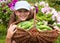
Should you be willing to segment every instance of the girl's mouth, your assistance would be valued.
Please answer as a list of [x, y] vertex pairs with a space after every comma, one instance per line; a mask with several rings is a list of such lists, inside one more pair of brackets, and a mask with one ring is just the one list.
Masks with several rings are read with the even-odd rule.
[[27, 17], [21, 17], [19, 18], [23, 21], [27, 19]]

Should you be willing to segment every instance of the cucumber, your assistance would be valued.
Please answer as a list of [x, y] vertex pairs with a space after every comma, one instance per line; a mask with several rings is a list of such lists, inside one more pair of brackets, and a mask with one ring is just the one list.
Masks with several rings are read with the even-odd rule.
[[20, 22], [20, 23], [16, 25], [20, 28], [22, 28], [26, 29], [30, 28], [33, 24], [33, 22], [27, 21], [23, 22]]
[[[34, 23], [34, 21], [32, 20], [28, 21], [26, 21], [18, 23], [17, 25], [19, 28], [28, 29], [28, 30], [32, 28]], [[37, 22], [36, 25], [37, 29], [44, 30], [52, 30], [52, 28], [46, 25], [44, 25], [44, 23], [40, 21], [41, 22]]]
[[43, 25], [45, 23], [41, 22], [38, 22], [37, 25]]
[[48, 26], [44, 25], [41, 25], [36, 27], [39, 29], [42, 30], [52, 30], [52, 28]]

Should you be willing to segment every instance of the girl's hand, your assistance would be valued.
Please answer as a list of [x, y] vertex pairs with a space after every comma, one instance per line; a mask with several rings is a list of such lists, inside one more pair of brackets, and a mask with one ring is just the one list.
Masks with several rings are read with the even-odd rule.
[[60, 35], [60, 28], [56, 26], [54, 26], [55, 30], [57, 30]]
[[11, 24], [9, 28], [7, 33], [7, 37], [5, 38], [10, 38], [11, 39], [13, 35], [16, 31], [17, 29], [16, 30], [17, 25], [13, 25]]

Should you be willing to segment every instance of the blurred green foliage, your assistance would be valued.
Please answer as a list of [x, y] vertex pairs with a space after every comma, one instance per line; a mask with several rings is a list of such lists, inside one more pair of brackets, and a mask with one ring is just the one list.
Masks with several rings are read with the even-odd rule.
[[0, 24], [0, 43], [5, 43], [5, 41], [7, 30], [6, 26], [2, 24]]
[[9, 20], [9, 17], [11, 13], [10, 9], [9, 8], [6, 4], [7, 3], [0, 3], [0, 24], [8, 25], [7, 24]]
[[47, 0], [47, 1], [51, 7], [55, 8], [57, 11], [60, 11], [60, 0]]
[[9, 19], [11, 12], [11, 11], [7, 5], [6, 3], [0, 3], [0, 43], [5, 43], [5, 41], [7, 30], [7, 26]]
[[31, 0], [26, 0], [29, 2], [34, 4], [35, 3], [40, 1], [44, 1], [48, 2], [50, 6], [54, 8], [58, 11], [60, 11], [60, 0], [33, 0], [35, 1]]

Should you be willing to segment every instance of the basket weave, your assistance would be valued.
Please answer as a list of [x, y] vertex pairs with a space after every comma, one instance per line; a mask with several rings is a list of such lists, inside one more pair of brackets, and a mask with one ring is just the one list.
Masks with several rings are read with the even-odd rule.
[[35, 21], [36, 17], [36, 13], [33, 14], [35, 14], [34, 17], [34, 26], [29, 30], [27, 30], [16, 28], [17, 30], [15, 34], [13, 35], [12, 40], [12, 41], [15, 40], [16, 42], [17, 43], [52, 43], [57, 39], [58, 35], [58, 31], [54, 30], [50, 30], [42, 31], [38, 31], [36, 27], [35, 26], [36, 22]]
[[26, 31], [26, 30], [21, 29], [17, 29], [16, 33], [13, 35], [12, 40], [13, 41], [14, 40], [18, 43], [52, 43], [57, 39], [58, 35], [57, 31], [55, 30], [43, 31], [39, 31], [34, 27], [31, 29]]

